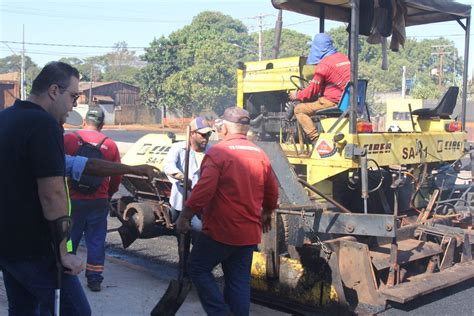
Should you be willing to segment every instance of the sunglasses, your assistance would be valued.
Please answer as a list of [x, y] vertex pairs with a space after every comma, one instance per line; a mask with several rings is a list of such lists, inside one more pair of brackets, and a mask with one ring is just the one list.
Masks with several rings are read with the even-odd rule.
[[72, 97], [72, 102], [73, 104], [76, 103], [80, 96], [79, 94], [74, 94], [70, 93], [71, 99]]
[[207, 138], [211, 136], [212, 132], [205, 133], [201, 133], [197, 132], [196, 133], [201, 135], [202, 137]]
[[79, 98], [80, 96], [80, 94], [78, 93], [74, 93], [70, 91], [66, 88], [59, 85], [58, 86], [59, 88], [63, 90], [68, 92], [70, 94], [72, 101], [73, 104], [75, 104]]

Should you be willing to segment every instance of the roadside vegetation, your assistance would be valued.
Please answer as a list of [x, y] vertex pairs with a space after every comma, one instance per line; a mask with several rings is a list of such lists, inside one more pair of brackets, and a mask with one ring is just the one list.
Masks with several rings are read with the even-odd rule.
[[[206, 110], [212, 110], [220, 114], [227, 105], [234, 103], [236, 90], [235, 68], [238, 61], [251, 61], [258, 60], [258, 33], [252, 32], [239, 20], [218, 12], [205, 11], [196, 16], [191, 23], [167, 36], [152, 39], [144, 54], [140, 56], [130, 49], [125, 41], [117, 43], [112, 51], [104, 55], [84, 58], [68, 57], [60, 60], [79, 68], [83, 81], [119, 81], [140, 86], [143, 105], [151, 108], [164, 107], [187, 115]], [[376, 97], [377, 94], [400, 91], [402, 87], [402, 67], [406, 66], [406, 77], [411, 83], [410, 95], [417, 98], [438, 98], [447, 86], [460, 85], [463, 62], [451, 40], [444, 38], [432, 38], [420, 40], [408, 39], [399, 52], [388, 52], [388, 71], [381, 70], [382, 58], [381, 45], [369, 45], [363, 37], [359, 44], [359, 77], [369, 79], [368, 102], [375, 114], [382, 114], [382, 109]], [[301, 33], [283, 28], [279, 57], [306, 55], [311, 37]], [[0, 73], [20, 71], [20, 56], [12, 55], [0, 59]], [[347, 34], [343, 26], [329, 31], [340, 51], [347, 52]], [[274, 31], [270, 29], [263, 32], [263, 59], [271, 58]], [[433, 54], [435, 45], [446, 45], [451, 53], [444, 55], [442, 79], [439, 83], [439, 55]], [[38, 73], [40, 68], [27, 55], [26, 60], [27, 84], [31, 86], [31, 81]]]

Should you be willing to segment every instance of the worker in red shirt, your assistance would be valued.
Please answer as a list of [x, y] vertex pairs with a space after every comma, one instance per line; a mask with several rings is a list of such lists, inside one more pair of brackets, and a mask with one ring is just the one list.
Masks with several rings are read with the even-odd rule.
[[304, 102], [295, 106], [294, 113], [306, 134], [313, 143], [317, 140], [319, 134], [311, 118], [314, 113], [319, 110], [336, 106], [340, 101], [344, 88], [350, 80], [350, 62], [347, 56], [337, 51], [330, 36], [325, 33], [320, 33], [315, 36], [311, 46], [310, 54], [307, 59], [307, 64], [312, 64], [316, 65], [313, 78], [305, 89], [300, 91], [289, 91], [289, 100], [298, 100]]
[[[201, 177], [193, 189], [192, 195], [185, 203], [185, 207], [176, 223], [178, 232], [183, 233], [189, 231], [192, 216], [204, 210], [202, 219], [203, 227], [202, 233], [192, 249], [188, 264], [188, 272], [196, 288], [203, 307], [208, 315], [248, 315], [250, 304], [250, 274], [253, 252], [261, 240], [262, 230], [265, 232], [271, 229], [271, 213], [277, 208], [278, 192], [278, 185], [267, 155], [257, 146], [246, 138], [250, 120], [248, 112], [238, 107], [231, 107], [224, 110], [222, 132], [225, 138], [208, 151], [201, 165]], [[221, 293], [211, 271], [220, 263], [222, 267], [225, 281], [224, 294]]]
[[[117, 190], [121, 181], [121, 176], [108, 177], [99, 178], [96, 187], [88, 190], [93, 192], [85, 192], [89, 189], [81, 190], [81, 186], [84, 187], [86, 182], [75, 185], [71, 180], [70, 183], [71, 212], [73, 221], [71, 232], [72, 248], [74, 254], [76, 252], [80, 241], [84, 234], [87, 250], [87, 260], [86, 271], [87, 285], [91, 291], [97, 292], [101, 290], [101, 284], [103, 280], [102, 273], [104, 269], [105, 253], [105, 242], [107, 230], [108, 201]], [[120, 162], [120, 154], [118, 149], [116, 143], [101, 132], [104, 122], [105, 116], [103, 110], [99, 107], [92, 107], [87, 113], [84, 122], [83, 129], [76, 132], [70, 133], [64, 136], [65, 148], [65, 153], [71, 155], [85, 155], [78, 150], [87, 143], [91, 145], [97, 147], [102, 155], [101, 159], [114, 162]]]

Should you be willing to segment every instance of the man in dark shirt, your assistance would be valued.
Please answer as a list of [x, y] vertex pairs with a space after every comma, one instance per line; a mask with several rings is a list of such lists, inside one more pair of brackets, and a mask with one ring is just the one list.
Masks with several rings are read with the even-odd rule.
[[[208, 315], [248, 315], [250, 304], [250, 272], [253, 252], [256, 246], [261, 241], [262, 227], [264, 232], [271, 229], [271, 213], [277, 208], [278, 188], [276, 179], [267, 156], [260, 148], [246, 138], [250, 119], [248, 112], [237, 107], [229, 107], [224, 113], [223, 134], [225, 138], [208, 151], [201, 165], [201, 176], [185, 206], [177, 222], [177, 229], [180, 233], [189, 231], [192, 216], [204, 209], [202, 221], [203, 225], [202, 234], [193, 247], [189, 261], [189, 274], [197, 290], [203, 307]], [[212, 270], [218, 263], [222, 264], [225, 282], [224, 296], [220, 291], [213, 277]]]
[[66, 251], [66, 237], [57, 245], [52, 242], [57, 232], [51, 224], [55, 223], [68, 216], [68, 203], [65, 185], [65, 164], [62, 125], [75, 104], [78, 96], [79, 74], [75, 68], [60, 62], [53, 62], [46, 65], [33, 82], [31, 93], [26, 101], [17, 100], [14, 105], [0, 112], [0, 192], [0, 266], [2, 270], [9, 304], [9, 313], [16, 315], [39, 315], [39, 309], [53, 311], [54, 303], [55, 273], [55, 252], [59, 254], [59, 259], [66, 272], [62, 275], [61, 298], [61, 315], [91, 315], [89, 304], [76, 275], [85, 268], [81, 259]]

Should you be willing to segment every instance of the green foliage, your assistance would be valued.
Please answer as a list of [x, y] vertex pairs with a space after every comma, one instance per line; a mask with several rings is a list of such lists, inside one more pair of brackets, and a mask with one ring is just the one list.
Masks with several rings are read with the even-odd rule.
[[[161, 38], [153, 40], [149, 48], [145, 49], [145, 54], [141, 57], [144, 62], [146, 62], [146, 66], [139, 72], [139, 82], [142, 99], [145, 105], [152, 108], [174, 104], [173, 99], [175, 94], [172, 90], [167, 94], [163, 88], [163, 84], [167, 78], [179, 70], [178, 66], [175, 64], [178, 47], [176, 44], [162, 36]], [[168, 97], [165, 99], [165, 94]]]
[[429, 84], [423, 85], [419, 84], [421, 85], [416, 85], [413, 89], [411, 94], [414, 98], [425, 99], [429, 99], [438, 100], [441, 96], [441, 92], [437, 86], [433, 84]]
[[[278, 58], [290, 57], [297, 56], [304, 56], [308, 54], [308, 48], [309, 50], [308, 42], [312, 40], [310, 37], [301, 33], [292, 30], [286, 29], [282, 29], [281, 37], [280, 42], [280, 46]], [[272, 51], [275, 33], [274, 29], [264, 30], [262, 35], [263, 49], [263, 59], [272, 59]], [[252, 47], [256, 52], [258, 49], [258, 33], [253, 33], [252, 37], [253, 42]], [[253, 61], [259, 56], [254, 54], [253, 57]]]
[[114, 44], [114, 51], [104, 55], [102, 59], [103, 63], [103, 81], [120, 81], [134, 85], [138, 85], [138, 75], [140, 68], [139, 58], [136, 56], [134, 51], [129, 51], [127, 43], [123, 41], [118, 43]]
[[[0, 73], [5, 73], [16, 72], [21, 73], [21, 55], [11, 55], [0, 59]], [[32, 60], [29, 56], [25, 55], [25, 79], [26, 83], [25, 88], [26, 93], [29, 93], [32, 83], [33, 79], [40, 73], [40, 69]]]
[[[361, 36], [359, 40], [359, 78], [369, 79], [367, 95], [367, 102], [371, 108], [372, 113], [382, 114], [383, 109], [375, 98], [377, 94], [390, 92], [401, 91], [402, 87], [402, 67], [406, 66], [406, 79], [414, 79], [415, 85], [411, 92], [412, 96], [418, 98], [439, 98], [445, 87], [453, 85], [460, 85], [463, 61], [452, 41], [444, 38], [418, 40], [407, 39], [404, 46], [400, 48], [399, 52], [388, 51], [388, 70], [381, 70], [382, 54], [381, 45], [371, 45], [366, 42], [366, 37]], [[328, 32], [332, 37], [338, 50], [344, 53], [348, 53], [348, 34], [343, 27], [333, 29]], [[431, 75], [432, 69], [439, 68], [440, 58], [438, 52], [443, 51], [452, 53], [443, 55], [443, 68], [442, 89], [438, 87], [440, 77]]]
[[196, 114], [203, 110], [218, 110], [235, 103], [235, 63], [247, 56], [247, 52], [237, 46], [249, 47], [252, 42], [243, 23], [219, 12], [205, 11], [196, 16], [190, 24], [170, 34], [169, 38], [161, 38], [152, 42], [142, 59], [148, 63], [143, 70], [140, 77], [142, 92], [142, 99], [149, 107], [166, 106], [170, 109], [175, 109], [190, 114]]
[[114, 49], [112, 52], [99, 56], [93, 56], [82, 59], [74, 57], [63, 58], [59, 60], [69, 64], [78, 69], [81, 75], [81, 81], [120, 81], [134, 85], [138, 85], [138, 76], [141, 66], [139, 57], [135, 55], [135, 52], [128, 50], [128, 46], [126, 42], [114, 43]]

